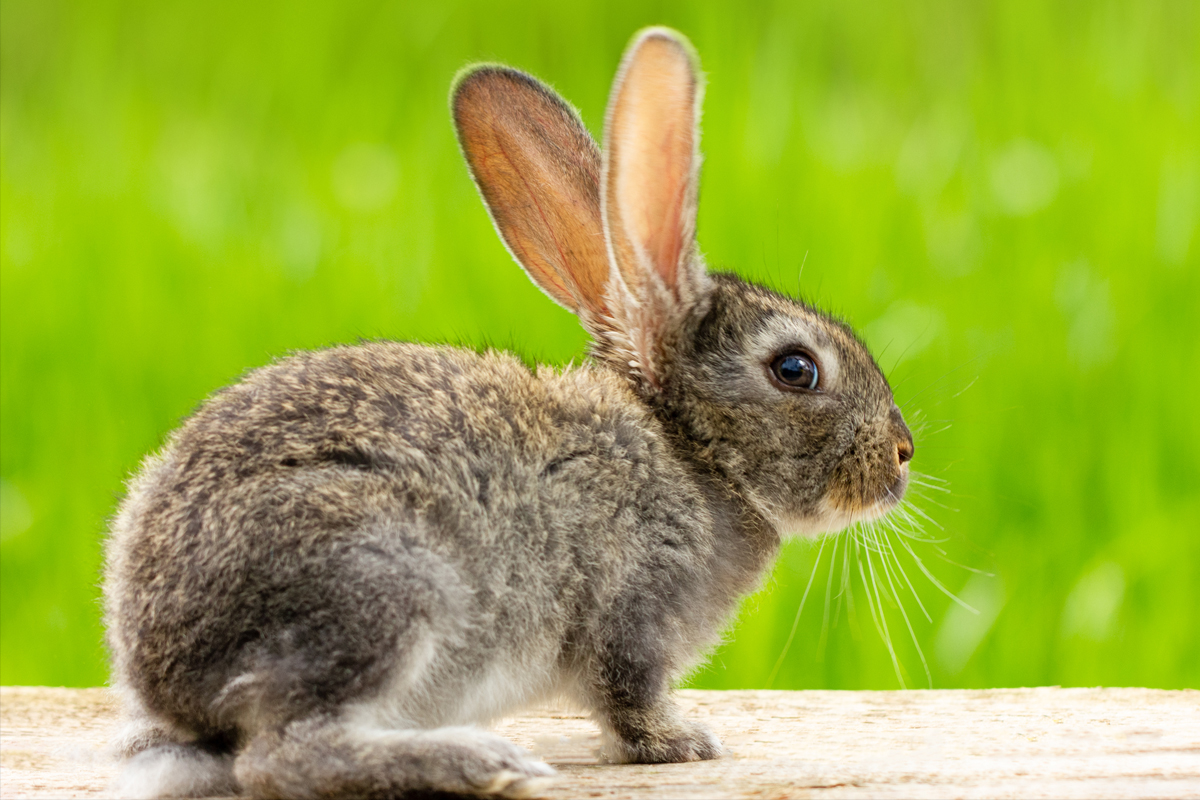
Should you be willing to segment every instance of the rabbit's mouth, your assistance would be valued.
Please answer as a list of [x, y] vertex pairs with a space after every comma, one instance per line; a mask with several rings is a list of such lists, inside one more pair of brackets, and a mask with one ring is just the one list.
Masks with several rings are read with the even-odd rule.
[[804, 512], [791, 514], [781, 521], [780, 529], [790, 535], [814, 537], [843, 530], [857, 523], [868, 522], [886, 516], [899, 504], [905, 493], [909, 478], [908, 465], [902, 465], [894, 475], [869, 488], [862, 479], [848, 484], [834, 480], [813, 509]]
[[819, 501], [814, 512], [794, 515], [784, 521], [780, 528], [789, 535], [815, 538], [820, 535], [839, 532], [857, 523], [866, 522], [884, 517], [895, 508], [903, 494], [907, 479], [906, 469], [893, 485], [899, 489], [889, 488], [880, 496], [867, 502], [848, 503], [843, 500], [835, 499], [828, 494]]
[[907, 467], [903, 467], [896, 478], [887, 489], [886, 495], [876, 503], [883, 502], [888, 510], [898, 504], [905, 494], [909, 480], [909, 471]]

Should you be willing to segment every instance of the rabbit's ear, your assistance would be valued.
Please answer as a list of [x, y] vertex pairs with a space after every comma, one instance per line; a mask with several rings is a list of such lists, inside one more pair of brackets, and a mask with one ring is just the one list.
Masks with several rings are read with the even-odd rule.
[[534, 282], [555, 301], [588, 320], [608, 316], [603, 296], [610, 273], [601, 219], [599, 185], [601, 166], [600, 151], [574, 110], [551, 89], [528, 75], [507, 67], [486, 65], [468, 69], [458, 78], [452, 91], [452, 111], [460, 145], [474, 180], [503, 242]]
[[659, 346], [672, 326], [706, 293], [709, 282], [694, 242], [699, 169], [699, 117], [703, 85], [696, 58], [688, 40], [671, 29], [656, 27], [640, 32], [629, 46], [614, 84], [606, 118], [602, 210], [610, 257], [618, 270], [608, 295], [615, 331], [607, 337], [613, 346], [629, 355], [629, 363], [652, 388], [659, 386]]
[[613, 259], [629, 291], [641, 301], [651, 286], [667, 290], [675, 302], [690, 305], [707, 284], [703, 267], [695, 253], [695, 227], [699, 166], [699, 114], [703, 90], [702, 79], [690, 44], [680, 33], [660, 27], [647, 29], [636, 36], [625, 55], [612, 92], [606, 120], [603, 213]]

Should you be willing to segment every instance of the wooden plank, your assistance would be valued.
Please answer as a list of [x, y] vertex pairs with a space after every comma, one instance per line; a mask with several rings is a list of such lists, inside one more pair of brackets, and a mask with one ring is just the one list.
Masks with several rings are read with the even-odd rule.
[[[668, 765], [598, 765], [594, 756], [600, 742], [594, 726], [585, 716], [563, 709], [547, 709], [500, 722], [494, 729], [554, 764], [560, 775], [547, 794], [564, 798], [1003, 797], [1200, 797], [1200, 692], [1135, 689], [1079, 689], [1041, 688], [976, 691], [806, 692], [679, 692], [680, 702], [691, 715], [708, 723], [723, 739], [729, 755], [712, 762]], [[104, 796], [118, 766], [104, 751], [118, 725], [116, 703], [106, 689], [0, 688], [0, 798]]]

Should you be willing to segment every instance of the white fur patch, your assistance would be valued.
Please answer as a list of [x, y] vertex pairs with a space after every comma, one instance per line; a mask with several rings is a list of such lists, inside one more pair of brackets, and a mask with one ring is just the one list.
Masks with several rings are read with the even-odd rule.
[[497, 662], [490, 667], [480, 680], [466, 686], [460, 699], [446, 721], [451, 724], [485, 723], [542, 699], [547, 692], [545, 672], [527, 664], [508, 662]]
[[128, 798], [162, 798], [227, 796], [238, 794], [238, 786], [232, 771], [233, 755], [214, 755], [186, 745], [166, 745], [147, 750], [128, 760], [114, 788], [116, 796]]
[[814, 538], [823, 534], [838, 532], [857, 522], [868, 521], [884, 516], [894, 508], [894, 503], [877, 501], [868, 508], [856, 511], [851, 511], [835, 507], [827, 497], [821, 499], [817, 514], [790, 517], [780, 521], [779, 529], [787, 536], [796, 536]]

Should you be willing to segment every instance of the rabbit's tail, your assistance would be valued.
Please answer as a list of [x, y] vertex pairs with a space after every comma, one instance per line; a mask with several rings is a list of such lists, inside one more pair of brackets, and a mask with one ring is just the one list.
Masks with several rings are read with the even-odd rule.
[[243, 792], [256, 797], [333, 798], [391, 797], [398, 795], [436, 793], [514, 798], [536, 796], [547, 784], [555, 771], [506, 740], [476, 728], [464, 727], [429, 729], [386, 729], [343, 722], [323, 717], [294, 722], [256, 736], [237, 757], [234, 772]]
[[115, 787], [115, 792], [118, 797], [144, 798], [207, 797], [236, 795], [240, 791], [233, 772], [234, 754], [214, 752], [196, 744], [162, 743], [145, 749], [127, 761]]

